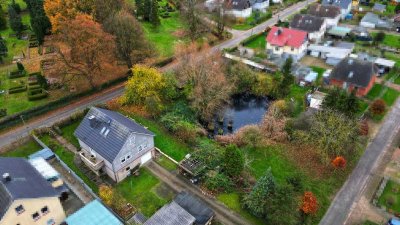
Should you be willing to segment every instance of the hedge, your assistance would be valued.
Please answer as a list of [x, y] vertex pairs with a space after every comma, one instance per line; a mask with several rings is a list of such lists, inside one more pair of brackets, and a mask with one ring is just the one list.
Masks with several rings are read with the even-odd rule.
[[0, 118], [6, 116], [7, 114], [7, 109], [1, 108], [0, 111]]
[[40, 89], [28, 90], [28, 98], [30, 96], [39, 94], [43, 93], [43, 91], [40, 87]]
[[18, 93], [25, 92], [27, 90], [26, 86], [19, 86], [11, 88], [10, 88], [8, 92], [9, 94]]
[[31, 101], [43, 99], [48, 97], [48, 93], [46, 92], [42, 92], [37, 94], [31, 95], [28, 94], [28, 100]]
[[28, 88], [29, 90], [40, 89], [41, 89], [41, 86], [38, 84], [32, 84], [34, 85], [29, 85]]
[[24, 77], [26, 74], [26, 72], [24, 71], [11, 71], [9, 74], [9, 79], [19, 78], [20, 77]]

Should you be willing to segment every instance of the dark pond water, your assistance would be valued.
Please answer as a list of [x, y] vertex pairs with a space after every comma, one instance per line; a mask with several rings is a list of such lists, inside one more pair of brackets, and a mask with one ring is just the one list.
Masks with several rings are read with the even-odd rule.
[[225, 134], [231, 133], [242, 127], [246, 125], [254, 124], [258, 124], [262, 119], [266, 112], [268, 108], [269, 102], [268, 98], [263, 98], [252, 96], [236, 96], [232, 98], [231, 104], [227, 106], [225, 110], [219, 115], [223, 116], [216, 116], [214, 130], [214, 134], [218, 134], [221, 128]]

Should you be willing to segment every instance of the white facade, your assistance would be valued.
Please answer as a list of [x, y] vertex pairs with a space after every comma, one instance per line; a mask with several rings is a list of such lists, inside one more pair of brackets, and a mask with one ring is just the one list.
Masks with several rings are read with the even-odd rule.
[[229, 15], [233, 16], [237, 18], [249, 18], [251, 16], [252, 12], [252, 8], [251, 7], [243, 10], [227, 10], [225, 13]]
[[269, 6], [270, 4], [269, 0], [265, 0], [264, 2], [260, 3], [256, 3], [252, 6], [253, 10], [264, 12], [266, 12], [266, 10]]
[[338, 24], [340, 20], [341, 16], [340, 14], [338, 15], [334, 18], [327, 18], [325, 17], [326, 24], [327, 28], [330, 28], [338, 25]]
[[327, 28], [327, 23], [325, 19], [319, 31], [313, 32], [308, 33], [308, 37], [310, 41], [317, 42], [319, 42], [323, 37], [325, 33]]
[[267, 51], [268, 51], [275, 55], [284, 56], [291, 56], [295, 62], [301, 59], [306, 53], [306, 52], [308, 41], [307, 41], [300, 46], [301, 47], [296, 48], [288, 46], [282, 46], [284, 47], [272, 45], [271, 44], [267, 42], [267, 47], [266, 45]]
[[374, 23], [366, 22], [360, 22], [360, 26], [367, 28], [375, 29], [373, 28], [375, 28], [375, 24]]
[[347, 8], [341, 8], [341, 18], [344, 19], [345, 19], [346, 15], [348, 15], [351, 11], [351, 5], [352, 7], [351, 1]]

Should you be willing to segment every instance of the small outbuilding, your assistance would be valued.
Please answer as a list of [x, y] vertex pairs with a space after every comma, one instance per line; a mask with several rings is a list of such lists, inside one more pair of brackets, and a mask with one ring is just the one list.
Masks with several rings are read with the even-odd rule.
[[378, 3], [375, 3], [372, 10], [376, 12], [382, 13], [386, 11], [386, 5]]

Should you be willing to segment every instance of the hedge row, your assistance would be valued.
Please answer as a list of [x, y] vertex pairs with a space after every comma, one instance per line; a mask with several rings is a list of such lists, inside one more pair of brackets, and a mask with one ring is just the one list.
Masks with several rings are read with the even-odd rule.
[[9, 74], [9, 79], [19, 78], [20, 77], [24, 77], [26, 75], [25, 71], [11, 71]]
[[7, 109], [1, 108], [0, 111], [0, 118], [3, 117], [5, 117], [7, 114]]
[[33, 84], [32, 86], [31, 84], [28, 86], [29, 90], [41, 89], [42, 88], [41, 85], [37, 84]]
[[38, 106], [32, 108], [19, 113], [14, 114], [0, 119], [0, 130], [11, 127], [18, 124], [22, 122], [20, 118], [21, 114], [27, 120], [33, 117], [44, 114], [54, 109], [67, 105], [74, 100], [78, 98], [92, 94], [97, 92], [100, 90], [126, 80], [128, 77], [122, 77], [104, 84], [98, 89], [94, 89], [87, 91], [79, 93], [66, 96], [56, 100], [50, 102], [44, 105]]
[[48, 93], [46, 92], [41, 91], [40, 93], [34, 94], [28, 94], [28, 99], [29, 101], [40, 100], [48, 97]]
[[25, 92], [27, 89], [25, 85], [24, 86], [20, 86], [14, 87], [9, 89], [8, 93], [10, 94], [17, 93]]

